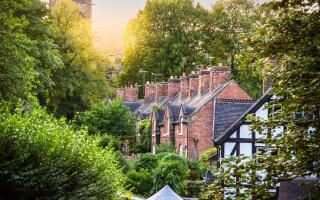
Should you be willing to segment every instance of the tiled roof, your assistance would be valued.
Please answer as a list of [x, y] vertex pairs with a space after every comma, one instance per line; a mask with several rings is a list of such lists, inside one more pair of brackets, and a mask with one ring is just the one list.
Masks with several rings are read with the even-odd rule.
[[214, 108], [215, 117], [213, 118], [215, 119], [214, 124], [214, 135], [213, 133], [214, 138], [217, 138], [244, 113], [253, 103], [252, 101], [242, 102], [238, 101], [217, 101]]
[[280, 183], [280, 186], [278, 200], [293, 200], [302, 199], [306, 198], [309, 193], [310, 195], [310, 191], [311, 191], [316, 189], [315, 185], [319, 185], [320, 181], [320, 177], [310, 177], [304, 178], [300, 177], [302, 178], [296, 178], [290, 181], [284, 181]]
[[264, 103], [270, 99], [270, 95], [271, 89], [270, 89], [258, 100], [249, 107], [242, 115], [238, 117], [238, 119], [234, 122], [221, 134], [217, 135], [214, 139], [217, 144], [221, 143], [230, 135], [240, 126], [243, 121], [245, 121], [247, 114], [249, 114], [257, 111]]
[[175, 122], [179, 120], [179, 116], [181, 107], [181, 104], [168, 104], [168, 107], [170, 116], [173, 120], [173, 122]]
[[124, 104], [128, 107], [129, 107], [130, 110], [132, 114], [137, 115], [138, 109], [142, 104], [143, 106], [144, 101], [142, 100], [135, 100], [137, 101], [128, 102], [124, 102]]

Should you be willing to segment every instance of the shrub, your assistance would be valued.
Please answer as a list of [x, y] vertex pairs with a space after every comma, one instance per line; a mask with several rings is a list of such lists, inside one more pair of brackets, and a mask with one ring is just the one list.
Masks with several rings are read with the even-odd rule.
[[185, 191], [186, 191], [186, 196], [196, 198], [198, 198], [202, 192], [204, 188], [204, 186], [205, 186], [203, 181], [188, 181], [187, 183], [187, 187]]
[[100, 146], [103, 148], [111, 148], [117, 151], [121, 151], [122, 149], [121, 142], [116, 138], [111, 135], [108, 135], [106, 134], [101, 136]]
[[140, 141], [137, 141], [135, 145], [131, 148], [132, 152], [137, 153], [146, 153], [151, 152], [151, 133], [152, 131], [151, 120], [147, 119], [140, 121], [139, 131], [140, 137]]
[[200, 160], [203, 162], [208, 162], [208, 160], [209, 158], [217, 153], [217, 148], [213, 147], [211, 148], [210, 148], [203, 152], [201, 156], [200, 155]]
[[187, 161], [189, 169], [191, 170], [192, 174], [190, 172], [190, 179], [193, 180], [202, 179], [200, 178], [205, 176], [205, 172], [210, 168], [210, 165], [208, 163], [204, 163], [196, 161], [189, 160]]
[[153, 170], [157, 167], [158, 161], [156, 157], [150, 153], [145, 153], [147, 154], [141, 154], [138, 161], [135, 163], [135, 167], [136, 171], [138, 171], [142, 169], [145, 169], [149, 171]]
[[123, 178], [116, 162], [114, 154], [110, 151], [99, 147], [99, 141], [90, 137], [82, 130], [74, 131], [61, 120], [57, 120], [45, 113], [44, 109], [34, 108], [31, 113], [23, 113], [17, 112], [13, 114], [4, 109], [0, 109], [0, 179], [1, 187], [5, 188], [6, 194], [2, 193], [2, 197], [9, 199], [88, 199], [92, 198], [101, 199], [119, 199], [118, 194]]
[[131, 190], [134, 194], [145, 196], [145, 197], [149, 195], [152, 188], [152, 186], [153, 174], [149, 171], [145, 169], [140, 169], [139, 171], [131, 170], [127, 175], [128, 179], [127, 183], [127, 189]]
[[135, 134], [135, 123], [134, 118], [129, 110], [121, 101], [117, 100], [109, 103], [102, 101], [95, 104], [91, 106], [91, 108], [87, 111], [78, 116], [76, 121], [79, 126], [83, 125], [88, 127], [89, 133], [92, 134], [102, 133], [103, 134], [107, 133], [116, 137], [124, 137]]
[[159, 164], [155, 170], [154, 177], [154, 184], [152, 190], [153, 194], [159, 190], [166, 185], [168, 185], [175, 191], [179, 194], [182, 194], [184, 190], [186, 187], [188, 174], [189, 170], [187, 165], [186, 162], [181, 161], [177, 160], [160, 160]]
[[170, 142], [165, 142], [167, 143], [162, 143], [156, 147], [156, 154], [163, 153], [163, 152], [168, 153], [174, 153], [175, 151], [174, 147], [173, 146]]

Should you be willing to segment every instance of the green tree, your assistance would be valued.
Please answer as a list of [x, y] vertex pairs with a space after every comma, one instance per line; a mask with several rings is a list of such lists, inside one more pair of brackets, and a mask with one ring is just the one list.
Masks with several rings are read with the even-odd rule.
[[48, 14], [45, 5], [38, 0], [32, 0], [16, 1], [4, 0], [0, 2], [0, 24], [1, 22], [0, 32], [0, 99], [7, 100], [11, 100], [19, 98], [27, 98], [28, 94], [38, 95], [40, 100], [43, 95], [53, 83], [50, 74], [62, 65], [61, 60], [57, 47], [52, 40], [52, 33], [47, 20], [45, 18]]
[[188, 176], [189, 171], [188, 166], [186, 161], [177, 155], [173, 155], [169, 154], [169, 155], [162, 158], [154, 172], [154, 178], [153, 182], [154, 182], [152, 190], [152, 194], [156, 192], [166, 185], [169, 185], [173, 190], [179, 194], [183, 194], [187, 186], [187, 182]]
[[62, 55], [64, 67], [58, 69], [52, 74], [52, 78], [55, 84], [48, 92], [47, 108], [50, 112], [54, 112], [58, 116], [65, 116], [69, 119], [73, 117], [76, 112], [84, 111], [86, 109], [93, 103], [99, 101], [107, 96], [107, 87], [105, 79], [105, 69], [107, 62], [93, 47], [93, 43], [90, 21], [84, 20], [80, 13], [80, 7], [71, 0], [59, 0], [51, 10], [49, 18], [51, 22], [53, 30], [55, 42], [58, 44], [60, 53]]
[[[320, 25], [320, 13], [317, 1], [310, 1], [283, 1], [271, 2], [264, 6], [261, 25], [257, 31], [253, 41], [251, 41], [252, 49], [252, 54], [256, 56], [256, 61], [263, 70], [268, 82], [273, 84], [271, 95], [276, 97], [269, 106], [270, 110], [279, 108], [277, 112], [270, 112], [270, 120], [263, 120], [251, 117], [254, 123], [252, 128], [257, 134], [261, 134], [264, 127], [268, 127], [267, 139], [265, 143], [266, 147], [274, 147], [278, 150], [276, 154], [268, 151], [262, 155], [255, 155], [246, 162], [241, 158], [225, 161], [229, 166], [223, 169], [219, 180], [226, 180], [230, 182], [230, 177], [233, 176], [233, 183], [241, 190], [241, 181], [235, 183], [235, 177], [241, 178], [245, 182], [250, 183], [253, 187], [245, 194], [237, 194], [239, 199], [246, 199], [250, 194], [260, 198], [269, 198], [268, 188], [274, 187], [283, 180], [291, 180], [296, 177], [320, 174], [319, 146], [320, 122], [320, 67], [320, 35], [318, 30]], [[320, 188], [319, 183], [315, 183], [307, 198], [314, 199], [319, 198]], [[280, 122], [286, 126], [284, 133], [277, 136], [273, 134]], [[259, 171], [264, 172], [265, 176], [259, 176]], [[215, 184], [212, 191], [218, 188]], [[257, 161], [262, 164], [257, 166]]]
[[[123, 62], [124, 67], [124, 71], [119, 77], [119, 81], [121, 85], [131, 82], [136, 82], [143, 79], [138, 69], [148, 70], [150, 74], [145, 75], [147, 79], [152, 80], [151, 73], [159, 73], [164, 74], [160, 79], [165, 79], [172, 75], [179, 75], [184, 71], [190, 71], [195, 67], [191, 65], [194, 62], [200, 62], [205, 57], [205, 53], [202, 51], [200, 43], [202, 36], [200, 29], [203, 27], [202, 17], [207, 15], [207, 11], [199, 5], [194, 6], [192, 0], [148, 0], [143, 10], [139, 12], [137, 17], [130, 22], [127, 28], [126, 37], [128, 44], [125, 49], [125, 54]], [[182, 66], [182, 58], [187, 57], [184, 69]]]
[[139, 123], [138, 132], [139, 136], [139, 140], [137, 140], [135, 145], [133, 147], [133, 152], [138, 153], [146, 153], [151, 152], [151, 133], [152, 131], [151, 120], [147, 119], [143, 120], [142, 119]]
[[232, 77], [242, 85], [254, 98], [258, 98], [261, 94], [262, 89], [261, 88], [262, 83], [258, 69], [255, 65], [249, 65], [248, 62], [255, 58], [250, 52], [251, 47], [248, 43], [254, 35], [257, 25], [260, 21], [261, 15], [260, 17], [259, 7], [256, 6], [254, 1], [250, 0], [219, 0], [213, 4], [212, 10], [207, 20], [207, 28], [204, 33], [204, 35], [208, 35], [207, 40], [203, 43], [204, 47], [213, 58], [213, 63], [222, 63], [228, 66], [231, 66], [232, 72]]
[[98, 146], [99, 141], [87, 135], [86, 131], [81, 130], [75, 131], [62, 120], [58, 120], [46, 113], [44, 109], [34, 108], [25, 105], [22, 107], [18, 107], [14, 113], [10, 113], [7, 109], [1, 106], [0, 119], [0, 173], [1, 197], [7, 199], [89, 199], [93, 198], [100, 199], [120, 199], [118, 195], [122, 190], [123, 178], [119, 169], [113, 153], [111, 151], [102, 149]]
[[99, 133], [104, 134], [109, 134], [119, 139], [124, 139], [128, 137], [134, 136], [136, 132], [135, 129], [135, 123], [134, 118], [128, 108], [124, 105], [122, 101], [116, 100], [109, 103], [102, 101], [92, 105], [90, 109], [79, 115], [77, 122], [80, 126], [82, 125], [87, 126], [90, 134], [97, 134]]

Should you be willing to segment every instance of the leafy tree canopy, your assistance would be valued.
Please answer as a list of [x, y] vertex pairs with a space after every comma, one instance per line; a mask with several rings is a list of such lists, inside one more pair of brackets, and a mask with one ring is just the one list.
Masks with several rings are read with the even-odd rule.
[[86, 111], [78, 116], [77, 122], [80, 126], [83, 125], [87, 126], [90, 134], [97, 134], [99, 133], [104, 134], [108, 133], [116, 138], [120, 138], [123, 139], [127, 136], [133, 136], [135, 133], [135, 125], [134, 118], [128, 108], [124, 105], [122, 101], [116, 100], [109, 103], [102, 101], [92, 105], [88, 111]]
[[49, 111], [53, 112], [58, 116], [65, 116], [70, 119], [74, 116], [75, 112], [83, 111], [88, 108], [91, 104], [100, 100], [106, 97], [108, 87], [105, 80], [105, 68], [108, 62], [107, 59], [100, 55], [93, 47], [93, 39], [90, 28], [90, 24], [91, 22], [82, 18], [80, 12], [80, 7], [71, 0], [59, 0], [51, 10], [49, 18], [52, 25], [54, 36], [54, 41], [58, 44], [60, 53], [63, 59], [64, 67], [58, 69], [52, 74], [52, 78], [55, 84], [48, 93], [48, 98], [46, 105]]
[[30, 0], [18, 1], [4, 0], [0, 2], [0, 24], [1, 22], [0, 32], [0, 99], [5, 100], [17, 100], [17, 98], [22, 98], [26, 99], [31, 92], [34, 95], [42, 96], [53, 83], [50, 74], [62, 65], [61, 59], [57, 47], [52, 38], [52, 33], [48, 21], [44, 19], [47, 15], [47, 10], [44, 4], [37, 0]]

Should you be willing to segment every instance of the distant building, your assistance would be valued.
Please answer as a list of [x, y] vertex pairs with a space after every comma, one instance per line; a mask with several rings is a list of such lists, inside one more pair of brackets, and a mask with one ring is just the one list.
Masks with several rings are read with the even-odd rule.
[[237, 119], [252, 105], [253, 101], [251, 97], [234, 81], [229, 79], [231, 71], [229, 67], [216, 66], [211, 68], [203, 68], [198, 72], [193, 72], [189, 75], [183, 74], [180, 78], [176, 77], [171, 77], [168, 82], [158, 83], [151, 83], [147, 82], [145, 86], [145, 94], [144, 99], [138, 99], [138, 88], [133, 86], [117, 89], [116, 94], [123, 99], [126, 105], [130, 108], [132, 113], [137, 116], [137, 121], [148, 118], [152, 120], [152, 148], [154, 154], [157, 145], [166, 142], [171, 142], [175, 147], [178, 154], [192, 159], [197, 160], [204, 151], [214, 146], [214, 140], [218, 137]]
[[[75, 2], [79, 5], [81, 10], [81, 14], [83, 17], [83, 18], [87, 19], [91, 19], [92, 17], [92, 0], [72, 0]], [[49, 0], [50, 7], [51, 6], [52, 6], [59, 0]]]

